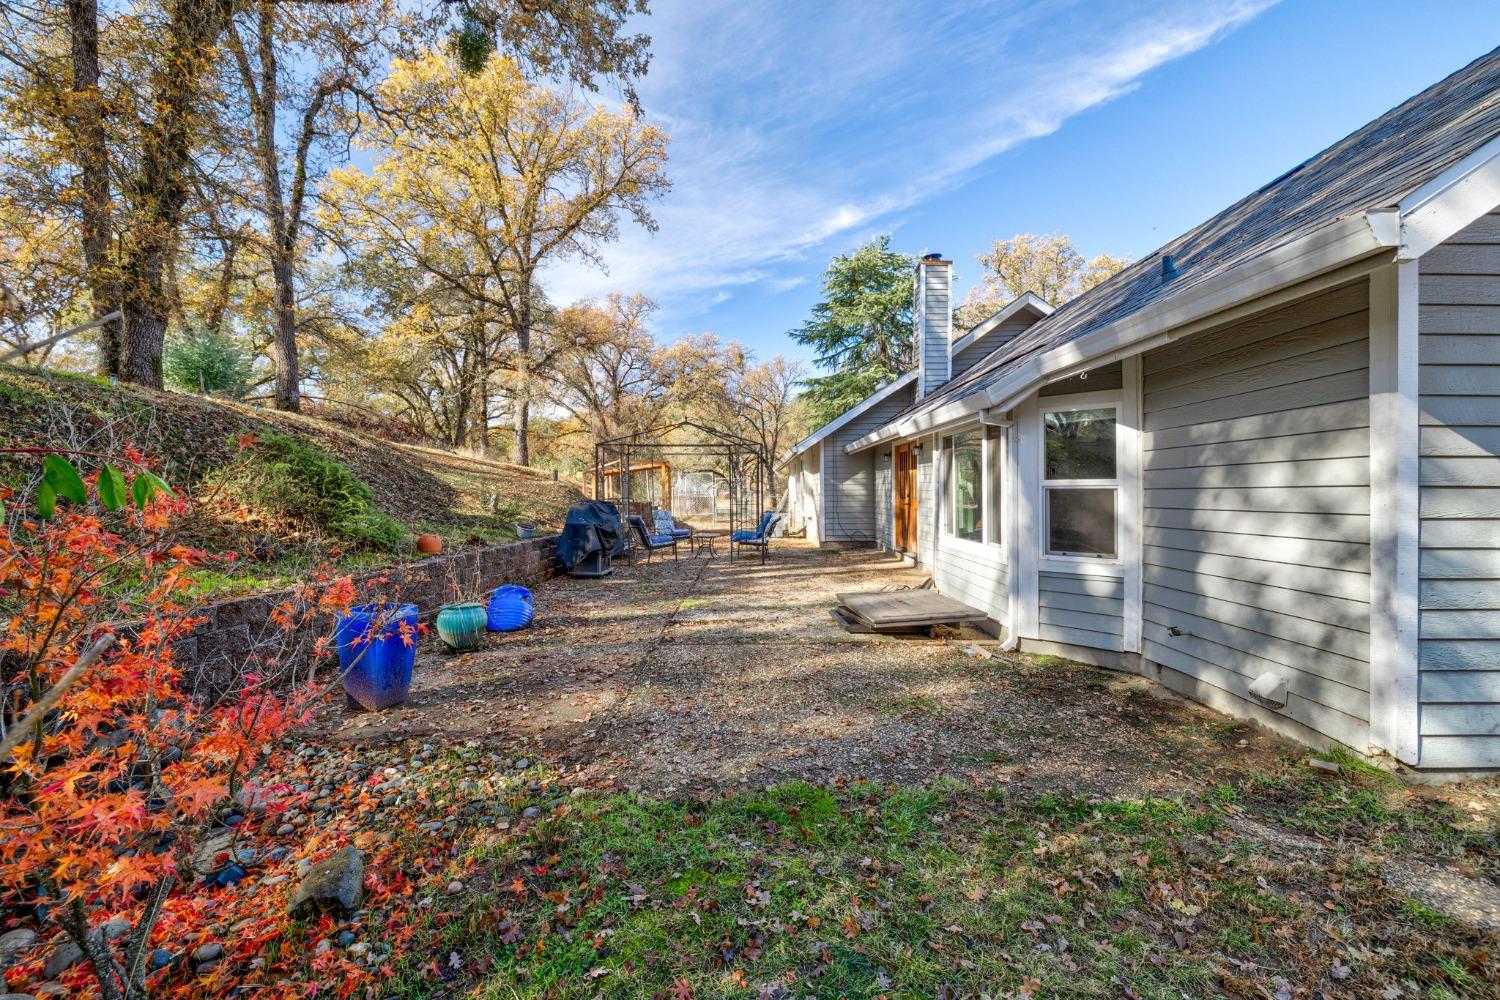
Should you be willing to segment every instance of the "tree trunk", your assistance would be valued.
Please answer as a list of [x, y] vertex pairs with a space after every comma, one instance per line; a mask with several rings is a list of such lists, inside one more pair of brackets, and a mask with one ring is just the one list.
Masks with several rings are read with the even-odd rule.
[[289, 254], [272, 250], [272, 269], [275, 286], [275, 327], [270, 345], [270, 352], [275, 368], [275, 382], [273, 405], [278, 410], [297, 412], [300, 408], [300, 381], [297, 350], [295, 293], [295, 268]]
[[[99, 86], [99, 50], [97, 0], [67, 0], [72, 68], [72, 109], [82, 198], [80, 208], [81, 243], [95, 318], [110, 313], [119, 307], [119, 289], [112, 270], [111, 252], [112, 228], [108, 151]], [[100, 369], [104, 375], [119, 376], [122, 353], [121, 321], [116, 320], [102, 326], [99, 333]]]
[[167, 264], [179, 245], [182, 216], [188, 193], [187, 176], [191, 160], [190, 119], [204, 79], [208, 78], [215, 42], [227, 24], [232, 0], [170, 0], [169, 44], [161, 62], [151, 99], [159, 111], [146, 134], [133, 194], [133, 211], [122, 252], [123, 283], [121, 305], [124, 326], [120, 379], [161, 389], [161, 356], [170, 307], [164, 280]]
[[530, 275], [522, 277], [521, 299], [516, 332], [517, 336], [518, 358], [516, 377], [515, 418], [515, 454], [511, 457], [514, 463], [524, 466], [530, 465], [529, 435], [530, 373], [529, 368], [531, 341], [531, 286]]
[[156, 307], [162, 300], [149, 301], [128, 295], [123, 305], [123, 331], [121, 355], [117, 375], [123, 381], [159, 389], [163, 387], [162, 374], [162, 351], [168, 320], [167, 310]]

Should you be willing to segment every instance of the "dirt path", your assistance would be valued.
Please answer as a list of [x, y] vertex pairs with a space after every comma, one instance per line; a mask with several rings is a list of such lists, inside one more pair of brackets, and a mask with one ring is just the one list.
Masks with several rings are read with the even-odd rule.
[[[1249, 789], [1256, 797], [1236, 835], [1273, 854], [1317, 854], [1287, 844], [1280, 821], [1296, 811], [1309, 752], [1157, 689], [1141, 678], [1056, 660], [1019, 657], [976, 659], [940, 640], [851, 636], [828, 615], [836, 592], [920, 584], [925, 576], [873, 551], [826, 552], [788, 542], [763, 566], [753, 560], [655, 559], [602, 580], [558, 579], [539, 591], [536, 625], [524, 632], [493, 637], [487, 649], [452, 657], [424, 647], [409, 705], [377, 716], [329, 707], [313, 733], [356, 748], [418, 738], [440, 745], [475, 739], [497, 753], [545, 758], [579, 784], [701, 796], [798, 780], [827, 785], [861, 781], [916, 786], [944, 777], [1026, 798], [1077, 795], [1129, 800]], [[1485, 865], [1452, 870], [1433, 857], [1391, 872], [1398, 882], [1437, 885], [1428, 898], [1472, 892], [1492, 899], [1497, 883], [1493, 855]], [[1458, 802], [1469, 823], [1493, 828], [1500, 811], [1500, 791], [1490, 782], [1456, 791], [1415, 789], [1402, 793], [1435, 807]], [[1336, 850], [1350, 829], [1315, 837], [1321, 846]], [[1487, 909], [1454, 905], [1483, 928]]]

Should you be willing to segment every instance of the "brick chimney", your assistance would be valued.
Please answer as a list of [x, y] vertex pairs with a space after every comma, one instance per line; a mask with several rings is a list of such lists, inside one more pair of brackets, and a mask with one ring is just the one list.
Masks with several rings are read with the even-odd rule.
[[916, 272], [914, 320], [918, 371], [916, 395], [920, 399], [942, 386], [951, 376], [950, 346], [952, 334], [952, 317], [951, 296], [952, 262], [934, 252], [921, 257]]

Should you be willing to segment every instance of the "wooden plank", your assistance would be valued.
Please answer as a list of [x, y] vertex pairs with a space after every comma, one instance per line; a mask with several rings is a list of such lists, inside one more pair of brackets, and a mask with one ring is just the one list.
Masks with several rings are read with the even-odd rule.
[[1420, 533], [1420, 545], [1425, 548], [1500, 548], [1500, 521], [1479, 521], [1441, 520], [1429, 519], [1421, 522]]
[[1500, 550], [1424, 549], [1421, 554], [1420, 575], [1428, 579], [1500, 579]]
[[983, 620], [985, 614], [935, 590], [907, 590], [882, 592], [842, 593], [836, 595], [838, 601], [865, 622], [877, 628], [905, 625]]
[[[1276, 640], [1281, 640], [1341, 655], [1353, 660], [1367, 662], [1369, 653], [1369, 637], [1367, 633], [1241, 603], [1212, 597], [1199, 593], [1181, 591], [1157, 585], [1146, 587], [1145, 600], [1161, 608], [1188, 613], [1200, 619], [1217, 622]], [[1240, 648], [1255, 648], [1235, 643]]]
[[1425, 277], [1432, 275], [1500, 275], [1500, 246], [1480, 243], [1474, 244], [1455, 243], [1451, 240], [1436, 247], [1421, 256], [1419, 263], [1420, 273]]
[[1039, 622], [1038, 627], [1038, 638], [1048, 641], [1063, 643], [1097, 649], [1111, 650], [1118, 652], [1122, 650], [1122, 640], [1120, 635], [1067, 627], [1053, 623]]
[[1500, 610], [1500, 580], [1423, 580], [1420, 589], [1420, 604], [1423, 609], [1478, 610]]
[[1350, 677], [1362, 686], [1346, 683], [1337, 678], [1319, 675], [1262, 655], [1258, 651], [1242, 649], [1216, 641], [1212, 637], [1195, 633], [1172, 636], [1168, 626], [1149, 616], [1145, 627], [1148, 640], [1160, 649], [1174, 651], [1203, 665], [1216, 667], [1238, 675], [1247, 682], [1266, 672], [1273, 672], [1287, 678], [1289, 690], [1309, 701], [1344, 712], [1362, 720], [1366, 717], [1367, 693], [1363, 687], [1367, 669], [1367, 664], [1357, 664]]
[[1425, 275], [1421, 281], [1421, 302], [1426, 305], [1462, 305], [1467, 306], [1500, 305], [1500, 284], [1492, 275]]
[[1263, 462], [1369, 456], [1370, 440], [1367, 427], [1334, 431], [1316, 431], [1278, 437], [1155, 450], [1147, 452], [1145, 464], [1147, 470], [1239, 464]]
[[1214, 421], [1189, 424], [1154, 431], [1143, 435], [1143, 448], [1148, 451], [1187, 446], [1217, 444], [1232, 441], [1262, 439], [1306, 432], [1310, 429], [1326, 431], [1369, 427], [1369, 399], [1362, 397], [1331, 403], [1319, 403], [1299, 408]]
[[1500, 735], [1500, 706], [1492, 705], [1434, 704], [1425, 707], [1421, 713], [1421, 731], [1424, 736], [1491, 736]]
[[1420, 359], [1422, 364], [1500, 364], [1500, 331], [1493, 335], [1426, 335], [1420, 338]]
[[1147, 353], [1143, 358], [1143, 373], [1148, 379], [1189, 365], [1199, 359], [1213, 357], [1246, 344], [1258, 350], [1268, 339], [1297, 334], [1310, 328], [1336, 318], [1366, 311], [1368, 306], [1368, 296], [1364, 283], [1356, 282], [1258, 315]]
[[[1354, 692], [1368, 692], [1369, 668], [1366, 661], [1314, 649], [1298, 643], [1277, 639], [1230, 625], [1201, 618], [1147, 602], [1145, 619], [1164, 631], [1156, 637], [1158, 642], [1190, 650], [1194, 643], [1207, 643], [1233, 653], [1240, 658], [1253, 657], [1265, 664], [1248, 675], [1253, 677], [1273, 665], [1279, 666], [1278, 672], [1290, 677], [1293, 672], [1306, 681], [1297, 688], [1305, 697], [1364, 718], [1368, 715], [1368, 703]], [[1244, 662], [1222, 653], [1208, 658], [1215, 662]], [[1176, 627], [1181, 634], [1173, 637], [1166, 630]]]
[[1144, 419], [1144, 430], [1154, 431], [1177, 426], [1249, 416], [1368, 397], [1368, 369], [1361, 368], [1330, 375], [1169, 409], [1147, 410]]
[[1494, 457], [1500, 454], [1500, 427], [1445, 427], [1429, 426], [1420, 429], [1420, 454], [1424, 457]]
[[1248, 605], [1291, 616], [1304, 618], [1362, 632], [1369, 632], [1369, 602], [1336, 597], [1278, 586], [1227, 579], [1208, 574], [1149, 565], [1145, 569], [1145, 583]]
[[1209, 509], [1149, 509], [1144, 513], [1147, 526], [1285, 538], [1350, 542], [1369, 544], [1369, 514], [1353, 514], [1347, 515], [1225, 511]]
[[[1358, 313], [1254, 342], [1240, 342], [1212, 354], [1190, 359], [1184, 355], [1181, 364], [1148, 377], [1145, 384], [1147, 396], [1208, 381], [1215, 381], [1235, 372], [1248, 374], [1274, 363], [1307, 356], [1320, 351], [1355, 343], [1363, 354], [1367, 335], [1367, 318], [1363, 308]], [[1173, 349], [1178, 353], [1187, 354], [1180, 344]]]
[[1291, 461], [1176, 469], [1148, 470], [1145, 475], [1146, 489], [1177, 488], [1222, 488], [1295, 486], [1299, 487], [1328, 486], [1369, 486], [1369, 462], [1364, 457], [1307, 461]]
[[[1425, 639], [1474, 639], [1479, 640], [1500, 639], [1500, 614], [1492, 610], [1455, 610], [1432, 609], [1423, 611], [1420, 617], [1420, 636]], [[1485, 581], [1494, 586], [1500, 586], [1500, 581]], [[1496, 669], [1500, 671], [1500, 663], [1496, 663]]]
[[1490, 456], [1486, 457], [1431, 457], [1422, 459], [1420, 463], [1420, 485], [1425, 486], [1477, 487], [1500, 487], [1500, 457]]
[[1368, 514], [1370, 499], [1369, 487], [1254, 487], [1211, 489], [1146, 489], [1144, 504], [1146, 508], [1223, 510], [1229, 511], [1303, 513], [1310, 514]]
[[1433, 487], [1420, 490], [1420, 508], [1422, 518], [1500, 518], [1500, 488], [1463, 488]]
[[1434, 305], [1423, 304], [1419, 310], [1419, 325], [1422, 335], [1466, 334], [1477, 335], [1500, 335], [1500, 306]]
[[1420, 643], [1420, 662], [1423, 670], [1435, 669], [1456, 670], [1493, 670], [1500, 661], [1500, 642], [1485, 640], [1425, 640]]
[[1462, 671], [1422, 670], [1420, 685], [1421, 700], [1423, 704], [1459, 703], [1488, 703], [1492, 705], [1500, 704], [1500, 671], [1466, 670]]
[[1422, 364], [1420, 372], [1420, 390], [1425, 395], [1500, 395], [1500, 365], [1492, 363], [1483, 365], [1474, 364], [1460, 365]]
[[1225, 556], [1147, 544], [1145, 555], [1145, 564], [1216, 576], [1228, 580], [1271, 585], [1312, 593], [1320, 593], [1355, 601], [1368, 601], [1370, 590], [1369, 573], [1357, 571], [1331, 571], [1321, 568], [1291, 565], [1252, 558]]
[[1123, 585], [1119, 578], [1088, 575], [1072, 575], [1044, 572], [1039, 575], [1039, 589], [1046, 591], [1092, 596], [1098, 598], [1118, 600], [1123, 597]]
[[1361, 331], [1361, 337], [1330, 346], [1307, 345], [1313, 349], [1276, 360], [1244, 367], [1231, 367], [1205, 373], [1196, 380], [1170, 387], [1148, 391], [1144, 400], [1146, 412], [1193, 405], [1259, 390], [1264, 390], [1353, 371], [1368, 370], [1369, 358], [1367, 341]]
[[1227, 692], [1261, 710], [1284, 716], [1312, 729], [1353, 745], [1361, 745], [1366, 731], [1363, 718], [1353, 716], [1305, 697], [1294, 691], [1289, 691], [1287, 704], [1279, 710], [1269, 709], [1249, 694], [1249, 684], [1253, 678], [1219, 664], [1206, 661], [1163, 644], [1148, 640], [1143, 648], [1147, 658], [1203, 683]]
[[1089, 613], [1119, 619], [1123, 613], [1123, 599], [1090, 596], [1083, 594], [1059, 592], [1043, 589], [1040, 598], [1041, 606]]
[[1420, 422], [1425, 425], [1474, 426], [1491, 426], [1500, 425], [1500, 396], [1487, 395], [1465, 396], [1424, 396], [1420, 399]]
[[1300, 566], [1364, 573], [1369, 572], [1369, 546], [1365, 544], [1228, 533], [1148, 526], [1146, 533], [1148, 543], [1189, 551], [1263, 560]]
[[1500, 738], [1484, 736], [1444, 737], [1432, 736], [1423, 738], [1420, 763], [1423, 767], [1434, 769], [1500, 768]]

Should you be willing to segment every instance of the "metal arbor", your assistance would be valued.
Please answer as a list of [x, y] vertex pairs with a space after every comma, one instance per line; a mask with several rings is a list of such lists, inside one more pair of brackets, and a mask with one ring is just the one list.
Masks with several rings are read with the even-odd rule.
[[[623, 514], [641, 514], [649, 523], [654, 481], [663, 466], [688, 473], [708, 471], [723, 476], [726, 482], [728, 532], [755, 525], [772, 493], [771, 464], [763, 446], [747, 438], [688, 420], [684, 420], [596, 442], [592, 485], [593, 499], [618, 501]], [[717, 522], [720, 506], [715, 503], [712, 515]], [[666, 492], [670, 511], [670, 486]], [[732, 560], [735, 546], [729, 545]]]

